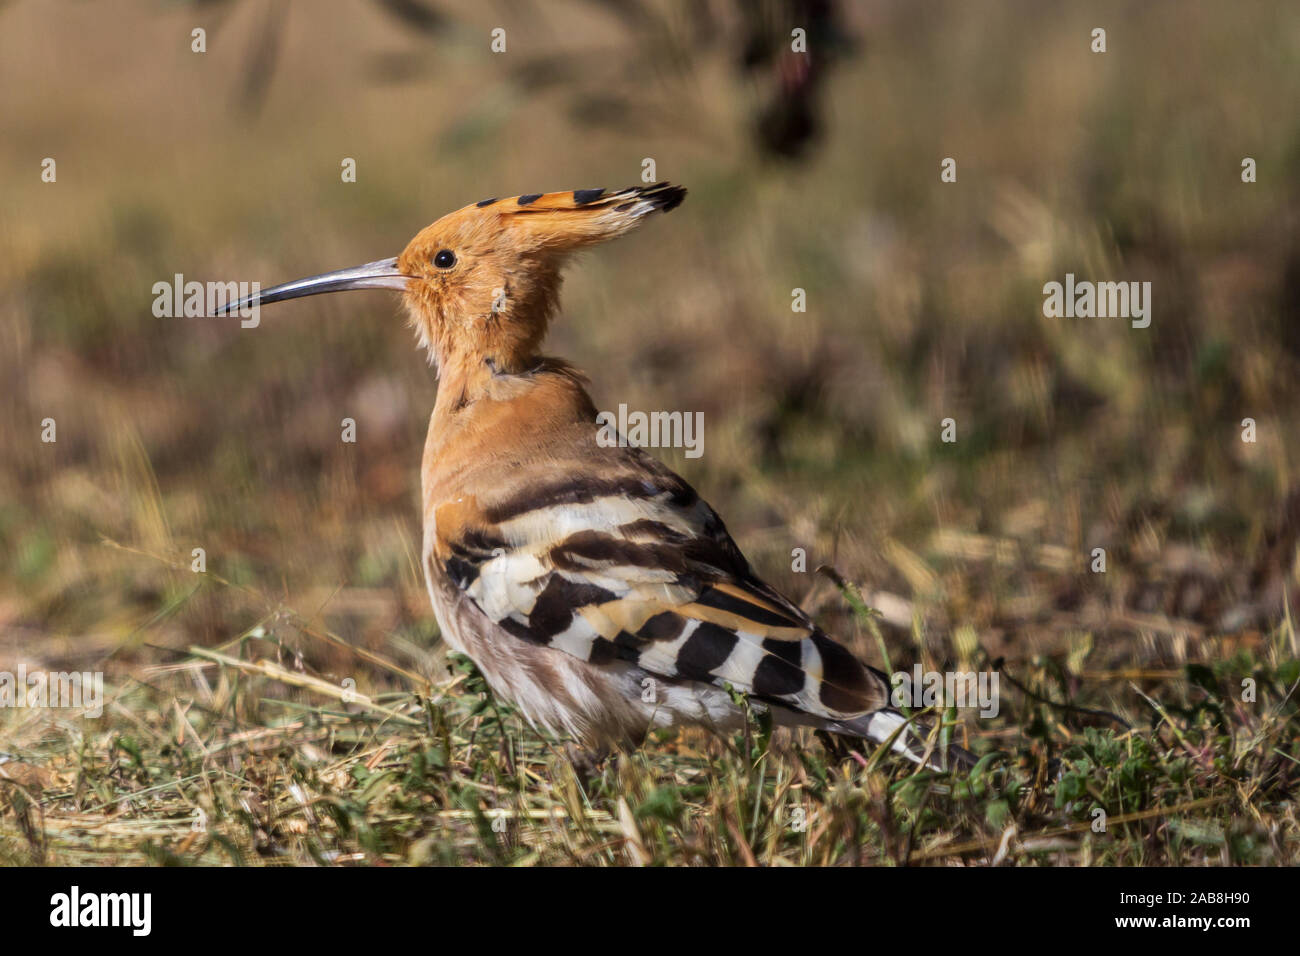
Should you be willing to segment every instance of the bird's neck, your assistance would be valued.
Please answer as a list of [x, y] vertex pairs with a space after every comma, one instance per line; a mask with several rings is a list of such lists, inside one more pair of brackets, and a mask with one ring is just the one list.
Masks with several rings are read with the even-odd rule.
[[492, 357], [472, 359], [457, 355], [438, 358], [438, 390], [434, 414], [453, 412], [481, 398], [486, 392], [489, 384], [496, 373], [496, 360]]
[[478, 401], [500, 395], [504, 387], [508, 390], [513, 380], [534, 374], [545, 367], [547, 360], [537, 355], [520, 355], [502, 350], [489, 351], [478, 349], [469, 354], [452, 354], [438, 357], [439, 384], [434, 414], [451, 415]]
[[596, 411], [580, 372], [561, 360], [537, 356], [527, 370], [516, 373], [494, 371], [489, 367], [450, 366], [442, 370], [424, 454], [423, 473], [426, 502], [464, 492], [474, 484], [470, 476], [498, 461], [503, 463], [541, 454], [543, 449], [596, 431]]
[[470, 362], [450, 362], [440, 368], [438, 390], [432, 420], [434, 430], [458, 430], [488, 418], [496, 420], [505, 418], [518, 423], [541, 421], [561, 423], [595, 422], [595, 408], [585, 388], [586, 379], [576, 368], [559, 359], [537, 355], [526, 360], [510, 361], [479, 357]]

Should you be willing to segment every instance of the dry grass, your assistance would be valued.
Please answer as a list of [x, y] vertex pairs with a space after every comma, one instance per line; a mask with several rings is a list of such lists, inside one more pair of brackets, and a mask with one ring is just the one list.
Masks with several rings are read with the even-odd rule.
[[[771, 734], [761, 721], [729, 741], [695, 733], [661, 733], [647, 749], [586, 768], [527, 728], [490, 694], [468, 661], [451, 661], [436, 681], [421, 681], [406, 665], [375, 654], [358, 667], [360, 687], [310, 673], [300, 652], [338, 639], [282, 612], [218, 648], [199, 648], [174, 662], [134, 669], [109, 687], [102, 720], [53, 720], [40, 711], [10, 724], [8, 737], [24, 759], [0, 764], [0, 805], [10, 811], [0, 831], [0, 859], [11, 864], [250, 864], [769, 865], [1048, 863], [1107, 865], [1292, 864], [1298, 843], [1292, 790], [1298, 777], [1296, 667], [1290, 624], [1269, 637], [1261, 658], [1243, 649], [1213, 668], [1079, 672], [1048, 659], [1003, 675], [1016, 686], [1003, 696], [1003, 713], [963, 741], [985, 756], [969, 777], [920, 772], [882, 753], [850, 754], [838, 763], [807, 735]], [[1084, 709], [1074, 702], [1104, 695], [1105, 688], [1142, 703], [1113, 715]], [[1235, 689], [1248, 676], [1259, 688], [1255, 705], [1240, 705]], [[419, 686], [415, 693], [377, 690], [394, 682]]]

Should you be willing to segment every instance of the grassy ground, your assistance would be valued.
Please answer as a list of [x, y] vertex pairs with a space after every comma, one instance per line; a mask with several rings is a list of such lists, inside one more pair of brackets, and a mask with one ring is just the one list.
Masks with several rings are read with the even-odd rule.
[[[0, 669], [103, 670], [111, 699], [102, 716], [0, 709], [0, 858], [5, 862], [966, 863], [1296, 863], [1297, 738], [1300, 373], [1300, 140], [1295, 10], [1283, 3], [1114, 5], [1085, 13], [1033, 4], [846, 4], [817, 100], [821, 132], [797, 159], [774, 157], [755, 133], [779, 84], [775, 68], [738, 69], [748, 31], [724, 3], [709, 22], [664, 5], [521, 4], [459, 12], [420, 30], [373, 5], [339, 4], [342, 16], [253, 1], [194, 5], [74, 6], [52, 18], [25, 4], [0, 9], [0, 381]], [[704, 411], [704, 457], [660, 452], [715, 505], [756, 568], [867, 660], [904, 669], [997, 668], [1004, 693], [997, 719], [954, 715], [954, 733], [987, 759], [970, 779], [936, 779], [873, 753], [839, 757], [804, 737], [674, 735], [587, 773], [486, 694], [473, 672], [444, 654], [419, 576], [418, 459], [435, 385], [391, 299], [375, 292], [284, 304], [253, 331], [213, 320], [153, 318], [151, 284], [172, 276], [279, 281], [394, 254], [428, 220], [483, 196], [638, 182], [644, 158], [692, 190], [681, 210], [575, 264], [550, 348], [591, 371], [597, 406]], [[1041, 286], [1066, 274], [1153, 282], [1153, 325], [1043, 317]], [[1108, 53], [1089, 53], [1089, 30], [1108, 28]], [[489, 53], [489, 30], [507, 27], [508, 52]], [[189, 52], [193, 27], [208, 28], [208, 54]], [[341, 418], [357, 420], [358, 444], [339, 442]], [[340, 182], [341, 158], [357, 158], [358, 182]], [[1257, 160], [1258, 183], [1240, 182], [1242, 156]], [[958, 159], [957, 183], [938, 181], [945, 156]], [[58, 183], [39, 181], [45, 156], [58, 160]], [[791, 289], [807, 290], [808, 312], [791, 312]], [[40, 442], [43, 419], [57, 420], [57, 443]], [[957, 443], [940, 441], [942, 419], [955, 419]], [[191, 572], [192, 548], [206, 550], [207, 572]], [[1094, 548], [1106, 549], [1106, 573], [1090, 571]]]
[[[308, 671], [297, 648], [338, 639], [281, 613], [224, 646], [196, 650], [188, 660], [149, 667], [110, 690], [111, 704], [92, 735], [76, 721], [52, 723], [40, 716], [13, 731], [25, 760], [0, 764], [11, 819], [0, 833], [0, 859], [11, 865], [35, 860], [65, 864], [481, 864], [885, 865], [1002, 862], [1109, 865], [1284, 864], [1296, 861], [1297, 661], [1274, 665], [1295, 639], [1289, 623], [1257, 655], [1244, 649], [1217, 664], [1164, 672], [1137, 667], [1081, 677], [1141, 702], [1117, 714], [1079, 709], [1067, 668], [1047, 659], [1004, 676], [1020, 685], [1004, 697], [1004, 712], [966, 741], [983, 755], [970, 775], [921, 772], [883, 753], [852, 753], [839, 760], [805, 734], [772, 736], [761, 720], [728, 741], [697, 733], [661, 732], [646, 749], [589, 767], [528, 729], [510, 709], [492, 697], [468, 660], [453, 660], [437, 686], [363, 696]], [[400, 682], [422, 684], [403, 665], [375, 656], [367, 663]], [[1255, 704], [1243, 707], [1236, 689], [1248, 677], [1259, 687]]]

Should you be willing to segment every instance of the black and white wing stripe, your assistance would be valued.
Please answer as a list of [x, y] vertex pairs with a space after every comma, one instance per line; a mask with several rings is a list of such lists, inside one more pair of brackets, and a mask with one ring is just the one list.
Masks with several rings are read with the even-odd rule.
[[886, 684], [820, 630], [801, 611], [756, 578], [715, 512], [680, 478], [650, 457], [631, 451], [625, 460], [636, 469], [604, 479], [566, 473], [496, 500], [462, 499], [437, 509], [433, 558], [447, 577], [489, 618], [520, 640], [553, 647], [595, 664], [622, 659], [665, 678], [728, 684], [737, 690], [829, 720], [845, 720], [886, 706]]

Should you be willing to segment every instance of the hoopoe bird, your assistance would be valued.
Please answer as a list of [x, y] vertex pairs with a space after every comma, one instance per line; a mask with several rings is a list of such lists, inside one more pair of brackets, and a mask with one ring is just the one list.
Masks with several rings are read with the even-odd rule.
[[433, 608], [445, 642], [474, 661], [494, 693], [513, 704], [538, 729], [570, 735], [592, 750], [639, 745], [650, 729], [693, 724], [721, 733], [735, 732], [749, 718], [731, 691], [746, 694], [752, 709], [769, 711], [776, 726], [804, 726], [891, 746], [914, 761], [938, 768], [971, 763], [965, 750], [938, 747], [933, 736], [889, 706], [890, 682], [824, 633], [801, 609], [758, 578], [714, 511], [683, 478], [638, 447], [598, 441], [597, 412], [578, 369], [539, 350], [557, 308], [562, 268], [572, 252], [616, 237], [683, 203], [685, 188], [659, 183], [614, 191], [589, 189], [483, 200], [441, 218], [415, 236], [399, 256], [266, 289], [240, 307], [342, 290], [383, 288], [401, 292], [411, 323], [437, 369], [439, 384], [423, 457], [424, 571]]

